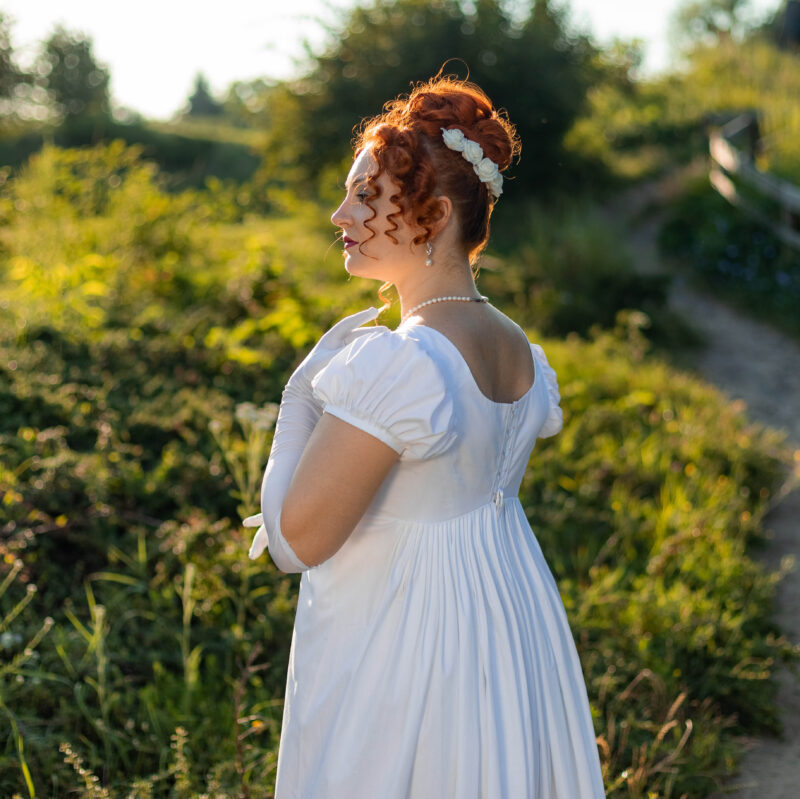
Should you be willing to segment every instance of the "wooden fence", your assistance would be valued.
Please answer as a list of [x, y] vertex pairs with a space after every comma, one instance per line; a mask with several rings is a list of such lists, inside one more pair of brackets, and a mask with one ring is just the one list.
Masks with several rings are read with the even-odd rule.
[[[709, 138], [709, 147], [711, 158], [709, 177], [711, 184], [724, 198], [750, 216], [770, 228], [783, 242], [800, 250], [800, 187], [756, 168], [753, 158], [759, 144], [757, 114], [748, 112], [738, 116], [719, 128], [711, 131]], [[780, 208], [778, 220], [774, 219], [743, 196], [734, 182], [733, 177], [775, 202]], [[731, 142], [739, 138], [748, 135], [748, 153], [744, 152]]]

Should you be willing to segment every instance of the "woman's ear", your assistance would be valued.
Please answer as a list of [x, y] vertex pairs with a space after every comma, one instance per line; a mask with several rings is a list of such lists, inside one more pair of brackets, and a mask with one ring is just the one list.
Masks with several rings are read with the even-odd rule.
[[453, 204], [449, 197], [441, 194], [437, 199], [436, 206], [431, 216], [431, 221], [432, 235], [437, 235], [448, 225], [453, 215]]

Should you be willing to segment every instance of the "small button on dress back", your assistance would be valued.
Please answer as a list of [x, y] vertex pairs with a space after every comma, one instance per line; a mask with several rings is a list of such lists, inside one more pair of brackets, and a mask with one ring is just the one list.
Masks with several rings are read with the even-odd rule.
[[497, 512], [499, 512], [503, 506], [504, 496], [503, 490], [500, 489], [495, 492], [493, 499]]

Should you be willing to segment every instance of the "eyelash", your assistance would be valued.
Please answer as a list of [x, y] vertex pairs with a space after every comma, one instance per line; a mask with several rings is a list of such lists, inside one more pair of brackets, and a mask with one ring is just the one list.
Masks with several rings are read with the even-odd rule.
[[369, 195], [368, 193], [364, 192], [360, 192], [356, 194], [356, 197], [362, 202], [364, 202]]

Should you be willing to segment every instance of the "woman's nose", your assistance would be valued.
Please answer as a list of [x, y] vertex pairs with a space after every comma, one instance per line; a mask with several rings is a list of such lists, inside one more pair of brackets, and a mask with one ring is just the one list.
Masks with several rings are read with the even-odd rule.
[[334, 226], [343, 227], [348, 223], [352, 221], [351, 215], [346, 211], [346, 200], [341, 203], [341, 204], [333, 213], [331, 216], [331, 221]]

